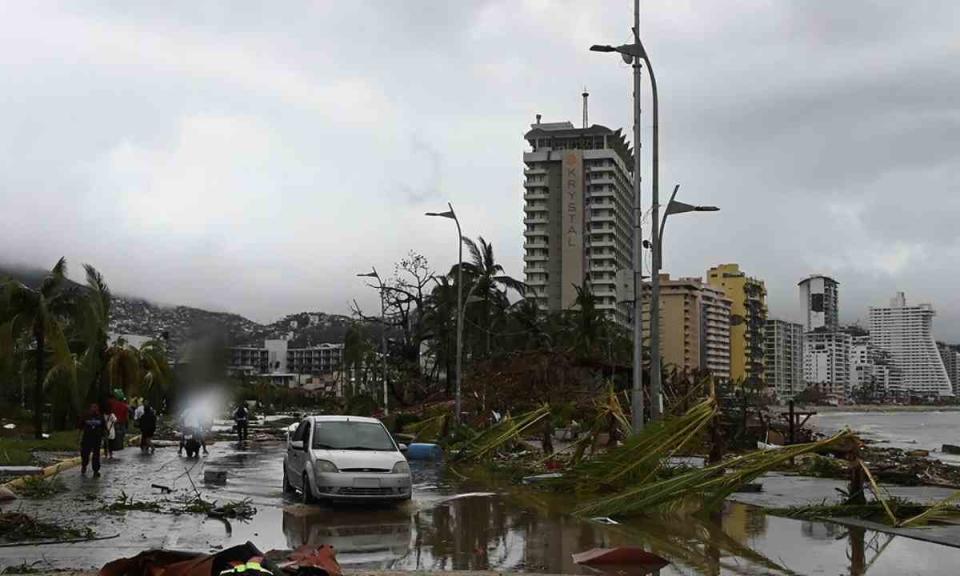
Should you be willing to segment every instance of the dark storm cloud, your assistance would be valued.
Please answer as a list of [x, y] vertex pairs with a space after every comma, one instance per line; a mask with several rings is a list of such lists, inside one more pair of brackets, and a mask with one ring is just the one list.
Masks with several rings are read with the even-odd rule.
[[[522, 276], [522, 135], [537, 112], [547, 121], [579, 120], [581, 87], [591, 91], [591, 121], [617, 128], [631, 126], [629, 69], [617, 59], [587, 51], [591, 43], [628, 41], [631, 3], [530, 0], [234, 3], [227, 2], [7, 4], [0, 25], [0, 259], [47, 266], [61, 255], [100, 266], [116, 289], [163, 301], [229, 309], [263, 320], [304, 308], [343, 312], [354, 296], [373, 306], [374, 295], [353, 277], [373, 264], [385, 270], [411, 248], [425, 253], [437, 269], [447, 269], [457, 250], [449, 223], [421, 215], [453, 202], [468, 235], [490, 238], [509, 273]], [[682, 216], [671, 222], [665, 245], [665, 265], [672, 274], [699, 275], [713, 263], [735, 261], [767, 282], [772, 314], [789, 318], [797, 309], [796, 281], [815, 271], [840, 279], [843, 319], [865, 318], [867, 305], [884, 304], [896, 289], [938, 308], [937, 332], [960, 340], [960, 305], [954, 297], [960, 248], [957, 232], [960, 132], [960, 5], [954, 2], [780, 1], [643, 1], [642, 33], [656, 65], [661, 95], [664, 191], [679, 181], [684, 200], [721, 205], [720, 214]], [[645, 201], [649, 201], [649, 158], [645, 159]], [[642, 122], [649, 130], [649, 101]]]

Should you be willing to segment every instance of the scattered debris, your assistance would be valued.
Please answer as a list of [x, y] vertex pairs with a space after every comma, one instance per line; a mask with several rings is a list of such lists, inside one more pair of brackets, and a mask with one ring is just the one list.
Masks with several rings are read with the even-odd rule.
[[204, 483], [208, 484], [225, 485], [227, 481], [227, 470], [204, 470]]
[[162, 493], [167, 494], [171, 493], [173, 490], [169, 487], [163, 485], [155, 484], [151, 484], [152, 488], [161, 490]]
[[186, 506], [181, 509], [182, 512], [205, 514], [210, 517], [245, 520], [249, 520], [256, 514], [257, 510], [252, 504], [250, 499], [246, 499], [239, 501], [232, 501], [219, 505], [214, 501], [208, 501], [198, 496], [189, 502]]
[[663, 567], [670, 563], [662, 557], [637, 547], [617, 547], [615, 548], [594, 548], [590, 550], [572, 555], [573, 563], [582, 565], [600, 567], [619, 567], [624, 568], [641, 566], [646, 567]]
[[32, 516], [17, 512], [0, 513], [0, 541], [9, 543], [54, 539], [59, 540], [89, 538], [94, 537], [95, 533], [89, 527], [75, 528], [41, 521]]
[[18, 497], [13, 491], [5, 486], [0, 486], [0, 502], [11, 501], [9, 500], [14, 500]]
[[132, 496], [128, 496], [124, 491], [121, 491], [121, 495], [112, 503], [103, 507], [102, 510], [108, 513], [123, 513], [129, 511], [138, 511], [162, 513], [164, 510], [160, 501], [145, 501], [147, 500], [136, 501]]
[[608, 517], [595, 517], [590, 520], [600, 524], [607, 525], [619, 525], [620, 523], [613, 519]]
[[758, 482], [752, 482], [743, 485], [736, 490], [736, 492], [741, 493], [759, 493], [763, 491], [763, 487], [762, 483]]
[[522, 482], [524, 484], [533, 484], [555, 480], [563, 478], [563, 474], [558, 472], [527, 476], [523, 477]]

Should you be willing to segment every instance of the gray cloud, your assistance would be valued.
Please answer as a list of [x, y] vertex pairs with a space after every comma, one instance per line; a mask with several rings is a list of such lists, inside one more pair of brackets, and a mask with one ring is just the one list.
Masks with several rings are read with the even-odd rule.
[[[629, 69], [615, 58], [587, 52], [589, 44], [629, 40], [629, 1], [517, 0], [452, 2], [357, 2], [283, 3], [182, 2], [7, 5], [0, 28], [0, 259], [47, 266], [61, 255], [102, 268], [115, 289], [166, 302], [230, 309], [264, 321], [301, 308], [345, 312], [352, 297], [371, 307], [376, 296], [353, 276], [373, 265], [385, 270], [411, 248], [422, 251], [438, 269], [446, 269], [457, 254], [450, 224], [421, 214], [453, 202], [469, 236], [485, 235], [510, 273], [522, 275], [522, 134], [537, 112], [547, 120], [578, 120], [582, 85], [591, 91], [591, 121], [614, 127], [631, 126]], [[687, 201], [718, 204], [720, 214], [679, 216], [668, 228], [664, 260], [671, 274], [699, 274], [715, 263], [733, 261], [767, 281], [773, 314], [789, 317], [797, 311], [796, 281], [813, 271], [833, 274], [841, 283], [842, 315], [848, 320], [865, 317], [867, 305], [883, 304], [896, 289], [937, 307], [939, 334], [960, 341], [960, 303], [954, 298], [960, 245], [955, 229], [960, 138], [959, 5], [948, 0], [903, 3], [855, 1], [711, 2], [644, 0], [643, 33], [656, 65], [662, 99], [663, 190], [678, 182]], [[650, 128], [648, 101], [642, 123]]]

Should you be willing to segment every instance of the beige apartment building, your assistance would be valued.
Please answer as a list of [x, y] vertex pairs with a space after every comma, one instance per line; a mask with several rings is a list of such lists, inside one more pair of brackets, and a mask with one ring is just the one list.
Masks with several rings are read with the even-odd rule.
[[[660, 277], [661, 292], [660, 303], [662, 363], [666, 366], [674, 366], [680, 372], [707, 371], [717, 378], [729, 379], [731, 366], [730, 349], [730, 319], [732, 303], [721, 290], [712, 287], [698, 278], [683, 278], [671, 279], [669, 275], [663, 273]], [[646, 336], [649, 337], [649, 298], [645, 298], [644, 311]]]
[[621, 131], [597, 125], [576, 129], [571, 122], [541, 123], [539, 117], [525, 136], [529, 149], [524, 152], [524, 280], [528, 288], [527, 297], [532, 299], [544, 310], [556, 311], [573, 308], [576, 297], [576, 287], [588, 284], [597, 301], [597, 308], [604, 311], [621, 326], [629, 328], [630, 306], [617, 300], [617, 271], [632, 269], [633, 253], [632, 209], [632, 151]]

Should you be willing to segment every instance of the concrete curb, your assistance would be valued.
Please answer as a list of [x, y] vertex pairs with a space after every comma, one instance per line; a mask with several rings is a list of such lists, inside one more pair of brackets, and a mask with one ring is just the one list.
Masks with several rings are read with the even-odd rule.
[[[21, 487], [27, 479], [38, 476], [42, 478], [46, 478], [58, 474], [63, 471], [71, 469], [81, 465], [81, 458], [77, 456], [46, 467], [38, 475], [27, 475], [18, 477], [5, 483], [0, 486], [7, 488], [15, 492], [17, 488]], [[130, 437], [127, 441], [127, 446], [138, 444], [140, 439], [140, 435]]]

